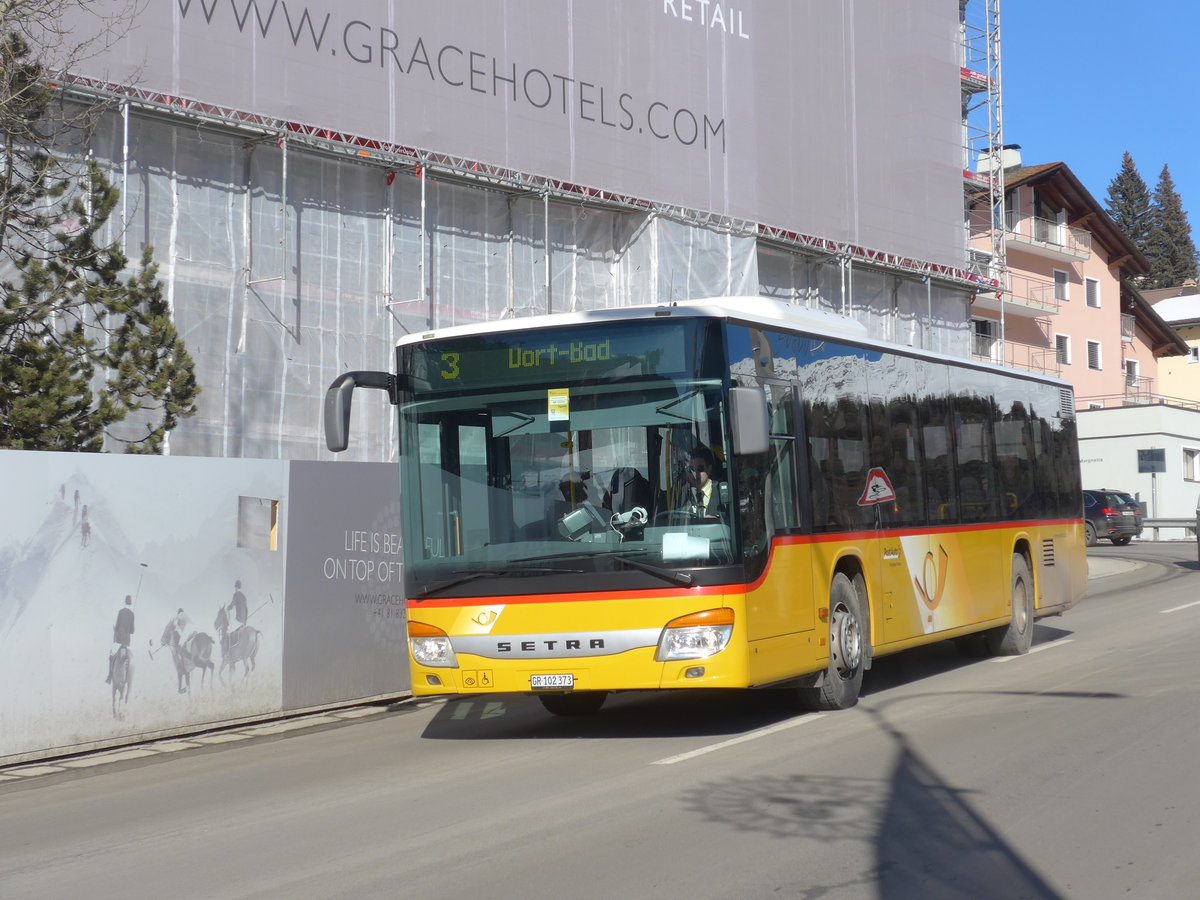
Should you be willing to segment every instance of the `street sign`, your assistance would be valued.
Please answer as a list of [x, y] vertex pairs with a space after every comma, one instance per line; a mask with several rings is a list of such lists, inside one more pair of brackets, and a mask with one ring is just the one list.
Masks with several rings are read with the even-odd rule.
[[1140, 449], [1137, 451], [1138, 457], [1138, 473], [1165, 473], [1166, 469], [1165, 456], [1165, 449]]

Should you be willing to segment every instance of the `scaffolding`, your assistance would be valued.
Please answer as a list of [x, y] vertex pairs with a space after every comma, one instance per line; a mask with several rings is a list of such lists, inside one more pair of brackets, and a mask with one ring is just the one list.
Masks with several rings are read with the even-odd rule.
[[1000, 31], [1000, 0], [960, 0], [962, 59], [960, 74], [964, 141], [963, 162], [967, 237], [969, 242], [972, 210], [985, 209], [990, 227], [990, 255], [986, 258], [977, 257], [972, 267], [976, 276], [1000, 286], [1005, 285], [1006, 263], [1004, 201], [1004, 187]]

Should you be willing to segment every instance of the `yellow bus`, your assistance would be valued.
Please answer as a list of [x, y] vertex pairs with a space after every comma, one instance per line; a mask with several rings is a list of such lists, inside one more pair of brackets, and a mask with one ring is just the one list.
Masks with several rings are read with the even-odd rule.
[[333, 382], [324, 402], [327, 444], [344, 450], [355, 387], [385, 388], [398, 410], [404, 573], [414, 695], [534, 694], [555, 715], [592, 714], [613, 691], [788, 687], [813, 709], [850, 708], [874, 657], [949, 638], [970, 654], [1027, 653], [1035, 618], [1063, 613], [1085, 594], [1086, 566], [1073, 395], [1062, 381], [871, 340], [860, 325], [841, 317], [747, 296], [556, 315], [449, 328], [403, 338], [397, 345], [396, 373], [348, 372]]

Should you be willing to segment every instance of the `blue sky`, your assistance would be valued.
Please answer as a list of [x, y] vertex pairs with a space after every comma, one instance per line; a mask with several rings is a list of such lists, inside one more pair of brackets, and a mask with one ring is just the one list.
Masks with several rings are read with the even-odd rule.
[[1093, 0], [1084, 4], [1047, 0], [1000, 0], [1003, 127], [1005, 144], [1020, 144], [1025, 165], [1063, 161], [1103, 207], [1107, 202], [1107, 186], [1120, 168], [1123, 153], [1128, 150], [1150, 191], [1155, 187], [1166, 163], [1191, 223], [1193, 239], [1200, 245], [1200, 2], [1196, 0]]

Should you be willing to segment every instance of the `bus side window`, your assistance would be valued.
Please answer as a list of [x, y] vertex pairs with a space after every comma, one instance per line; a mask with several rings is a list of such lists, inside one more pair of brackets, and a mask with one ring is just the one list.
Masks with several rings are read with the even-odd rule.
[[771, 533], [798, 526], [795, 461], [794, 456], [796, 432], [794, 394], [792, 385], [776, 384], [767, 384], [770, 430], [771, 434], [767, 478], [767, 487], [769, 492], [768, 529]]
[[935, 524], [958, 521], [958, 512], [952, 482], [953, 471], [950, 455], [950, 434], [945, 419], [943, 405], [932, 400], [924, 400], [921, 405], [921, 435], [926, 461], [926, 495], [928, 520]]
[[1034, 489], [1033, 446], [1026, 412], [1022, 403], [1016, 402], [1010, 411], [994, 422], [994, 430], [998, 467], [998, 482], [1001, 503], [1000, 518], [1015, 519], [1030, 516], [1030, 503], [1033, 498]]
[[994, 518], [995, 482], [987, 401], [971, 397], [956, 399], [954, 409], [957, 489], [960, 513], [964, 522], [986, 521]]
[[873, 404], [871, 410], [873, 445], [871, 465], [881, 467], [888, 477], [895, 493], [895, 500], [880, 504], [880, 511], [883, 522], [896, 525], [921, 525], [925, 523], [925, 493], [923, 489], [922, 469], [919, 458], [916, 411], [910, 398], [899, 398], [884, 404]]
[[769, 507], [771, 516], [770, 529], [776, 531], [795, 528], [798, 524], [795, 508], [796, 487], [795, 482], [794, 455], [795, 440], [791, 437], [782, 437], [772, 436], [768, 478], [771, 502]]

